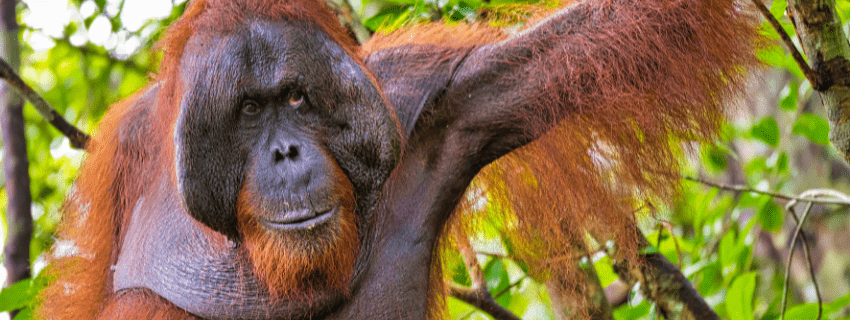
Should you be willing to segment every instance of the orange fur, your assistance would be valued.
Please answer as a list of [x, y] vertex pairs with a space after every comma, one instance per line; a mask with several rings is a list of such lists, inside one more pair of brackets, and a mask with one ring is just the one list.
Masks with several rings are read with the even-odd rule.
[[[330, 289], [347, 292], [353, 269], [355, 258], [359, 250], [359, 246], [352, 187], [344, 177], [337, 186], [341, 217], [337, 220], [317, 227], [322, 230], [310, 230], [293, 234], [272, 233], [265, 230], [256, 220], [256, 210], [261, 207], [254, 202], [249, 192], [244, 188], [239, 198], [237, 214], [247, 254], [252, 263], [255, 275], [266, 285], [274, 298], [293, 300], [310, 300], [313, 293]], [[335, 175], [340, 178], [345, 176], [337, 166]]]
[[[473, 234], [476, 225], [491, 221], [518, 245], [516, 257], [535, 267], [539, 275], [552, 274], [567, 280], [561, 289], [568, 295], [581, 299], [583, 291], [571, 291], [571, 286], [581, 286], [582, 278], [576, 261], [585, 254], [589, 234], [600, 243], [613, 239], [618, 246], [617, 259], [636, 259], [640, 234], [634, 234], [636, 208], [662, 206], [670, 203], [677, 193], [679, 160], [682, 154], [677, 141], [707, 141], [715, 137], [727, 106], [741, 91], [747, 70], [759, 64], [753, 52], [760, 44], [757, 32], [758, 21], [748, 7], [724, 0], [694, 0], [620, 1], [595, 1], [591, 7], [616, 17], [587, 26], [575, 26], [579, 35], [557, 39], [553, 34], [554, 48], [545, 48], [562, 54], [526, 62], [550, 85], [540, 92], [522, 94], [532, 100], [530, 107], [507, 118], [531, 122], [525, 128], [529, 136], [541, 138], [483, 168], [469, 188], [468, 193], [486, 192], [489, 210], [471, 210], [474, 206], [463, 201], [478, 201], [478, 197], [464, 196], [446, 229], [460, 229], [464, 235]], [[505, 36], [483, 24], [459, 27], [431, 24], [375, 37], [362, 54], [407, 43], [439, 45], [456, 43], [472, 46], [505, 40]], [[554, 128], [549, 119], [563, 119]], [[443, 231], [445, 237], [454, 232]]]
[[104, 308], [98, 315], [96, 319], [103, 320], [178, 320], [182, 319], [189, 320], [196, 320], [198, 318], [181, 309], [178, 308], [166, 300], [147, 290], [140, 289], [122, 293], [113, 297], [106, 303]]
[[131, 210], [136, 198], [141, 194], [144, 183], [136, 183], [150, 176], [144, 174], [141, 167], [145, 165], [137, 155], [141, 153], [148, 153], [151, 146], [137, 145], [138, 149], [132, 151], [124, 150], [117, 145], [123, 120], [134, 112], [133, 105], [146, 89], [142, 89], [138, 94], [114, 105], [101, 122], [98, 132], [90, 143], [86, 163], [80, 170], [77, 182], [69, 195], [63, 210], [64, 214], [57, 236], [61, 240], [69, 241], [73, 247], [72, 252], [55, 252], [50, 261], [50, 267], [44, 271], [56, 279], [42, 294], [44, 302], [39, 311], [43, 318], [72, 319], [93, 319], [100, 307], [100, 303], [91, 303], [105, 300], [111, 291], [107, 276], [110, 263], [115, 261], [118, 225], [123, 221], [125, 213]]

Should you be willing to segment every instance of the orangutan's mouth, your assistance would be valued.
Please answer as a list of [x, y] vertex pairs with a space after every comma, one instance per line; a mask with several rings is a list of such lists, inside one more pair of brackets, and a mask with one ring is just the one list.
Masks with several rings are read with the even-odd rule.
[[284, 231], [309, 230], [329, 221], [338, 214], [339, 207], [334, 207], [329, 209], [315, 210], [308, 208], [298, 210], [294, 210], [275, 215], [274, 217], [259, 217], [258, 220], [263, 226], [269, 229]]

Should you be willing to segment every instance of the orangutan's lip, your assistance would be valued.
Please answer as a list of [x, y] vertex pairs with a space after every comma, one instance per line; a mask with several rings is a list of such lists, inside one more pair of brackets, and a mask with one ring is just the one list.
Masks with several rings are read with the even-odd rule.
[[309, 209], [295, 210], [287, 212], [277, 217], [271, 218], [259, 217], [258, 221], [267, 228], [274, 230], [288, 231], [301, 230], [309, 230], [318, 226], [330, 220], [337, 215], [338, 207], [334, 207], [329, 209], [317, 212]]

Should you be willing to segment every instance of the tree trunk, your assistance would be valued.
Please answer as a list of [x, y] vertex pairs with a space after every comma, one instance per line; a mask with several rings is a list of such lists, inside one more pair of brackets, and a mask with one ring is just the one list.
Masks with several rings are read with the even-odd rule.
[[[31, 209], [30, 181], [28, 173], [29, 165], [27, 155], [23, 113], [22, 110], [23, 104], [21, 99], [10, 86], [4, 83], [0, 87], [0, 100], [3, 110], [0, 126], [2, 130], [2, 138], [5, 148], [4, 167], [6, 180], [5, 184], [8, 200], [7, 204], [6, 219], [8, 230], [4, 251], [5, 259], [5, 267], [8, 273], [6, 284], [8, 285], [31, 277], [29, 250], [33, 228]], [[0, 0], [0, 54], [16, 70], [20, 64], [18, 34], [18, 25], [16, 19], [16, 0]]]
[[844, 157], [850, 163], [850, 104], [850, 46], [844, 33], [834, 0], [788, 0], [787, 14], [791, 17], [809, 64], [817, 73], [817, 83], [812, 83], [813, 88], [819, 91], [826, 110], [830, 126], [830, 140], [836, 148]]

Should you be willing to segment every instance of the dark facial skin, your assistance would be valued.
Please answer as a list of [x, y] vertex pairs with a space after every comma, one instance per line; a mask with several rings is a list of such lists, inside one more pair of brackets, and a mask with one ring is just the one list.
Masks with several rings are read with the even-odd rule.
[[386, 178], [400, 153], [398, 132], [388, 109], [371, 78], [342, 49], [322, 33], [309, 32], [302, 25], [277, 22], [255, 21], [244, 29], [227, 36], [196, 36], [189, 44], [184, 61], [194, 73], [183, 73], [188, 89], [183, 98], [176, 136], [179, 187], [189, 212], [198, 220], [233, 239], [238, 238], [234, 213], [237, 195], [243, 185], [260, 200], [268, 215], [262, 218], [271, 229], [305, 228], [311, 226], [311, 218], [323, 217], [335, 208], [332, 192], [335, 176], [329, 173], [333, 162], [338, 163], [355, 188], [357, 197], [366, 200]]

